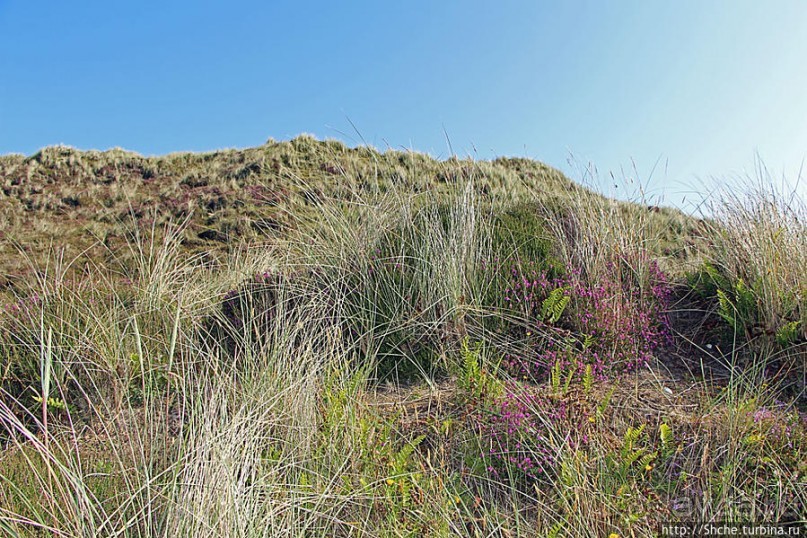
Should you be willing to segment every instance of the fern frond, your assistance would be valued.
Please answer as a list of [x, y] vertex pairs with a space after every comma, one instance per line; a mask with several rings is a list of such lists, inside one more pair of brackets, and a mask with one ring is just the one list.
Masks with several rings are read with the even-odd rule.
[[641, 437], [643, 434], [646, 426], [647, 425], [643, 424], [636, 428], [629, 426], [624, 436], [624, 446], [631, 450]]
[[549, 323], [554, 323], [559, 320], [570, 301], [570, 297], [566, 295], [566, 288], [557, 288], [552, 291], [542, 303], [541, 312], [542, 318]]
[[583, 377], [583, 386], [586, 393], [590, 392], [593, 386], [593, 372], [592, 367], [589, 363], [588, 365], [586, 365]]
[[650, 452], [652, 453], [647, 453], [642, 456], [639, 460], [639, 466], [643, 468], [651, 464], [657, 457], [657, 452]]
[[719, 305], [718, 313], [735, 331], [738, 329], [737, 324], [736, 307], [728, 297], [724, 290], [718, 289], [717, 294]]
[[666, 423], [662, 423], [659, 427], [659, 431], [662, 447], [666, 449], [672, 445], [673, 441], [672, 429]]
[[787, 347], [796, 342], [799, 337], [799, 329], [801, 324], [800, 320], [787, 323], [778, 329], [776, 333], [776, 339], [778, 344], [783, 347]]

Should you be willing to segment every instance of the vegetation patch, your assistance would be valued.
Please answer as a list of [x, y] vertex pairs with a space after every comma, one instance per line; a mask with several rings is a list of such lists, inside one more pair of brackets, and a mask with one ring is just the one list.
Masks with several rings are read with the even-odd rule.
[[357, 148], [304, 136], [251, 149], [145, 158], [125, 151], [86, 152], [50, 147], [31, 157], [0, 157], [3, 220], [0, 330], [0, 530], [10, 536], [521, 536], [653, 536], [660, 521], [807, 521], [807, 416], [805, 410], [804, 206], [796, 199], [749, 190], [750, 200], [723, 196], [708, 219], [697, 219], [647, 201], [616, 202], [574, 183], [541, 163], [523, 159], [438, 161], [422, 154]]

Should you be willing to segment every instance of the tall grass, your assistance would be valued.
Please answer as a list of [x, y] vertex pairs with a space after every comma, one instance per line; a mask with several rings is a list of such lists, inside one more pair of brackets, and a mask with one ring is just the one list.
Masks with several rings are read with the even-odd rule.
[[748, 180], [742, 185], [718, 190], [709, 207], [714, 218], [710, 232], [713, 243], [710, 258], [735, 287], [741, 280], [753, 296], [754, 307], [753, 318], [747, 322], [759, 324], [756, 329], [775, 332], [788, 323], [796, 323], [802, 340], [807, 340], [807, 308], [804, 301], [807, 296], [807, 224], [807, 205], [796, 189], [777, 188], [763, 167], [756, 180]]
[[453, 194], [437, 197], [431, 194], [412, 195], [395, 188], [372, 194], [354, 192], [346, 207], [327, 199], [320, 204], [316, 223], [302, 226], [302, 233], [291, 240], [291, 248], [300, 253], [298, 259], [305, 268], [315, 268], [327, 281], [323, 285], [337, 301], [364, 349], [380, 354], [386, 374], [413, 370], [428, 378], [436, 374], [432, 367], [446, 369], [446, 351], [457, 346], [467, 330], [465, 323], [467, 313], [481, 308], [486, 290], [481, 269], [491, 257], [490, 219], [483, 208], [474, 184], [474, 175], [457, 177]]

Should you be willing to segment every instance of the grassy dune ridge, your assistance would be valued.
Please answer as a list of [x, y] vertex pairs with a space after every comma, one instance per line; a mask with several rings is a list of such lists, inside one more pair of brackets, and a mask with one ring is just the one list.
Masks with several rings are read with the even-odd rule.
[[608, 199], [538, 162], [522, 159], [439, 161], [420, 154], [357, 148], [305, 136], [256, 148], [147, 158], [119, 150], [97, 153], [50, 147], [31, 157], [0, 156], [3, 310], [0, 320], [2, 391], [0, 402], [0, 528], [9, 535], [108, 536], [655, 536], [660, 521], [805, 521], [807, 424], [804, 389], [807, 361], [804, 202], [766, 189], [715, 199], [711, 220], [696, 219], [641, 198], [629, 203]]
[[[38, 251], [50, 245], [71, 247], [75, 254], [96, 244], [118, 247], [133, 230], [135, 217], [139, 225], [189, 219], [183, 238], [183, 248], [220, 253], [237, 240], [261, 240], [284, 232], [300, 214], [322, 197], [342, 199], [357, 191], [382, 191], [392, 188], [415, 193], [430, 189], [444, 189], [454, 178], [480, 166], [467, 160], [441, 163], [421, 154], [390, 151], [383, 154], [368, 148], [349, 148], [339, 142], [320, 142], [305, 136], [286, 142], [269, 142], [261, 147], [242, 150], [226, 150], [203, 154], [185, 153], [149, 158], [121, 150], [83, 152], [66, 147], [49, 147], [28, 158], [17, 155], [0, 157], [0, 172], [3, 182], [2, 206], [4, 217], [4, 260], [14, 257], [12, 242], [23, 239], [26, 247]], [[569, 185], [561, 174], [541, 164], [525, 161], [485, 163], [479, 187], [495, 193], [506, 191], [515, 195], [524, 189], [511, 189], [523, 181], [554, 186]]]

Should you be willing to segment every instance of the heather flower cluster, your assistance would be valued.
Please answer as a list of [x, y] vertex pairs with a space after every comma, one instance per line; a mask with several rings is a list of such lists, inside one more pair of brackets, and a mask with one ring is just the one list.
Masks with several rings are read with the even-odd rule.
[[38, 293], [34, 293], [29, 297], [10, 303], [4, 305], [3, 308], [4, 313], [13, 319], [35, 319], [34, 313], [39, 311], [41, 309], [42, 299]]
[[558, 462], [558, 451], [562, 445], [574, 449], [588, 442], [588, 436], [584, 433], [574, 437], [567, 432], [583, 433], [588, 425], [588, 413], [581, 409], [572, 409], [567, 401], [529, 392], [517, 385], [511, 385], [502, 396], [493, 400], [489, 406], [477, 412], [476, 420], [483, 443], [481, 457], [485, 463], [487, 472], [498, 479], [528, 487], [537, 481], [551, 479]]
[[[595, 284], [589, 284], [579, 270], [573, 268], [564, 276], [551, 278], [543, 271], [525, 271], [518, 267], [511, 268], [509, 285], [504, 292], [505, 303], [525, 316], [530, 322], [525, 334], [531, 342], [533, 353], [531, 357], [505, 357], [504, 365], [511, 374], [520, 378], [540, 381], [546, 377], [553, 367], [560, 366], [565, 372], [573, 368], [580, 376], [588, 369], [595, 377], [604, 378], [610, 372], [617, 370], [632, 370], [647, 363], [657, 349], [671, 342], [670, 322], [666, 314], [671, 296], [671, 287], [665, 274], [654, 261], [648, 261], [647, 283], [643, 286], [630, 269], [611, 263], [608, 276]], [[553, 292], [557, 294], [558, 290], [569, 300], [561, 315], [556, 319], [547, 316], [545, 303]]]
[[750, 414], [754, 431], [749, 438], [758, 441], [762, 444], [773, 447], [777, 450], [784, 449], [792, 450], [801, 449], [807, 439], [807, 414], [797, 411], [788, 411], [784, 403], [776, 402], [770, 407], [760, 407]]
[[[490, 410], [485, 411], [486, 415], [480, 423], [480, 432], [486, 444], [481, 455], [487, 466], [487, 472], [498, 478], [517, 478], [535, 481], [548, 474], [556, 462], [555, 454], [551, 447], [548, 426], [544, 421], [558, 421], [566, 418], [566, 410], [564, 405], [550, 405], [549, 399], [539, 396], [508, 391], [506, 395], [493, 403]], [[534, 410], [540, 409], [545, 413], [539, 417]], [[519, 476], [513, 477], [509, 476], [509, 472], [514, 472]]]

